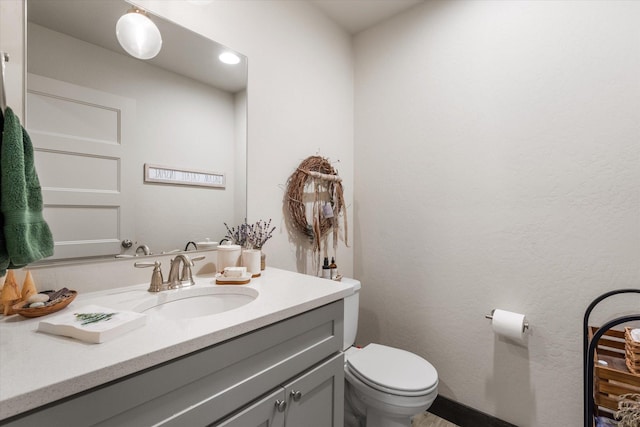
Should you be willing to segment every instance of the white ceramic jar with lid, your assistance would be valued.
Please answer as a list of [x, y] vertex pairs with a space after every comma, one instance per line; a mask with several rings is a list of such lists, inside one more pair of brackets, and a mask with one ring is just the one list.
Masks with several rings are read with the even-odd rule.
[[196, 242], [197, 249], [201, 250], [206, 249], [214, 249], [218, 247], [219, 243], [215, 241], [210, 240], [210, 238], [207, 238], [202, 241], [200, 241]]
[[217, 247], [217, 261], [216, 270], [221, 273], [224, 271], [225, 267], [236, 267], [240, 266], [241, 252], [241, 246], [232, 244], [224, 244]]

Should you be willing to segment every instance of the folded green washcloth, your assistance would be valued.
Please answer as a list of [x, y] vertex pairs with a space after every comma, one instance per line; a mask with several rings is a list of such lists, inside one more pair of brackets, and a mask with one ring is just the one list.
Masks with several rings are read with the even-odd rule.
[[0, 143], [0, 211], [2, 215], [0, 221], [0, 276], [5, 274], [7, 268], [20, 268], [28, 264], [52, 255], [54, 251], [53, 237], [49, 228], [42, 215], [43, 203], [40, 185], [34, 163], [33, 147], [29, 136], [11, 109], [7, 107], [4, 113], [4, 122], [2, 136]]

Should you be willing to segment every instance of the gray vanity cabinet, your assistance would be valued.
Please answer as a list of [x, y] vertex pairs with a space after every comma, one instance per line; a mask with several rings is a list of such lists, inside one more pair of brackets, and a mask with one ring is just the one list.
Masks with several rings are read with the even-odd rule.
[[[0, 422], [0, 426], [23, 427], [43, 426], [78, 427], [96, 426], [111, 427], [173, 426], [178, 427], [235, 426], [342, 427], [344, 386], [343, 357], [341, 351], [343, 340], [343, 301], [340, 300], [189, 354], [143, 371], [34, 410], [29, 413]], [[275, 402], [279, 400], [285, 403], [278, 409]]]
[[344, 381], [343, 358], [342, 354], [338, 354], [327, 361], [301, 375], [282, 387], [250, 404], [227, 419], [213, 425], [217, 427], [341, 427], [343, 423], [343, 385]]
[[287, 399], [286, 416], [286, 427], [333, 427], [342, 426], [343, 422], [344, 388], [344, 360], [343, 355], [339, 354], [310, 371], [302, 375], [285, 385], [285, 395]]
[[278, 388], [277, 390], [249, 405], [235, 414], [225, 421], [215, 424], [215, 427], [282, 427], [285, 425], [284, 420], [284, 412], [277, 409], [280, 404], [285, 401], [284, 389]]

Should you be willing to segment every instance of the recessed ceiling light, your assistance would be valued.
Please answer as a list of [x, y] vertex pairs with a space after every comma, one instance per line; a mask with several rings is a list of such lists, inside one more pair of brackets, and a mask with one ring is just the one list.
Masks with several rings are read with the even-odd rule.
[[237, 55], [231, 52], [225, 52], [219, 55], [219, 60], [224, 63], [227, 64], [232, 64], [230, 65], [238, 64], [240, 61], [240, 57]]

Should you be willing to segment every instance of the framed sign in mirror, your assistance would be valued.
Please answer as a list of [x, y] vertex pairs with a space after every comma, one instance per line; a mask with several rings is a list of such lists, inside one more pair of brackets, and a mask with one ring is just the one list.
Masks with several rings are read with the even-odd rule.
[[144, 182], [164, 184], [184, 185], [221, 188], [225, 189], [225, 174], [216, 172], [207, 171], [192, 169], [177, 168], [157, 165], [144, 164]]

